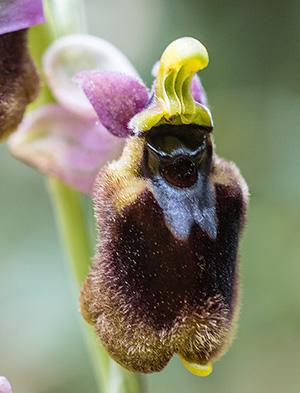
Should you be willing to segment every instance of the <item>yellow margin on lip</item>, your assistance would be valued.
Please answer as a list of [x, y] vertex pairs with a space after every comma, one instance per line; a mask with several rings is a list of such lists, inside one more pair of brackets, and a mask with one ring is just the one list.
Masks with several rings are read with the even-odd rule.
[[183, 364], [189, 371], [195, 375], [200, 376], [207, 376], [212, 373], [213, 367], [213, 366], [211, 362], [210, 361], [204, 365], [199, 364], [197, 363], [193, 363], [186, 360], [180, 355], [179, 354], [180, 359]]

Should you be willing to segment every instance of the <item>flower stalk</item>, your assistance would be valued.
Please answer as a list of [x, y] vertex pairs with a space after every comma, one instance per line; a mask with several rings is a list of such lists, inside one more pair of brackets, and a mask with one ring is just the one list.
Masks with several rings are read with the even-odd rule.
[[[72, 280], [76, 285], [76, 295], [88, 273], [92, 252], [81, 199], [79, 193], [68, 186], [60, 180], [52, 178], [48, 178], [48, 190], [52, 201], [53, 207], [60, 235], [66, 254], [66, 259], [69, 264], [69, 269]], [[99, 392], [106, 393], [143, 393], [143, 387], [142, 379], [139, 375], [129, 372], [122, 368], [109, 358], [103, 347], [99, 344], [98, 339], [91, 326], [84, 323], [82, 325], [87, 346], [89, 351]]]
[[[52, 178], [48, 178], [48, 190], [51, 198], [60, 236], [66, 253], [66, 259], [69, 264], [69, 270], [76, 287], [77, 294], [88, 272], [88, 268], [90, 263], [91, 251], [90, 243], [88, 235], [83, 211], [79, 193], [68, 186], [60, 180]], [[96, 338], [89, 326], [85, 326], [86, 341], [88, 346], [94, 363], [95, 375], [100, 388], [107, 385], [108, 358], [105, 352], [101, 347], [96, 348]]]

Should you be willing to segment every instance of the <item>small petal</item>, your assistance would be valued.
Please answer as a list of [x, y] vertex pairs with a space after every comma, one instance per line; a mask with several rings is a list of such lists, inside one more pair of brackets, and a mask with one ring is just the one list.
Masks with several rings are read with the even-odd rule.
[[85, 71], [75, 76], [74, 80], [78, 83], [92, 104], [102, 124], [113, 134], [119, 137], [127, 137], [130, 132], [127, 126], [131, 118], [145, 108], [149, 98], [147, 88], [138, 78], [115, 72], [91, 71]]
[[6, 140], [10, 133], [16, 129], [22, 118], [27, 105], [35, 99], [38, 94], [40, 86], [38, 73], [27, 49], [27, 29], [0, 35], [0, 123], [0, 142]]
[[76, 189], [90, 195], [92, 191], [94, 180], [99, 170], [106, 162], [118, 157], [121, 153], [124, 143], [124, 141], [111, 135], [101, 124], [96, 124], [89, 120], [76, 115], [56, 105], [49, 105], [40, 108], [28, 115], [20, 126], [18, 131], [10, 139], [10, 149], [13, 155], [29, 164], [45, 174], [59, 178]]
[[44, 22], [45, 18], [44, 19], [42, 0], [2, 0], [0, 6], [0, 34], [3, 34], [16, 31], [27, 28], [36, 24]]
[[0, 376], [0, 393], [13, 393], [12, 390], [11, 386], [8, 380], [4, 376]]
[[114, 46], [105, 40], [89, 35], [69, 35], [56, 40], [46, 51], [44, 55], [43, 62], [44, 71], [49, 85], [53, 94], [59, 103], [69, 110], [87, 117], [95, 118], [95, 113], [90, 103], [79, 87], [72, 81], [73, 76], [81, 71], [99, 69], [110, 71], [120, 71], [131, 75], [138, 76], [137, 72], [126, 57]]

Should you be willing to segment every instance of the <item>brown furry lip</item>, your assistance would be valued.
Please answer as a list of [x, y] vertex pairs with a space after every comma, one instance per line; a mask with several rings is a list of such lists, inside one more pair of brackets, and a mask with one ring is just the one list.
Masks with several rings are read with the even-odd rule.
[[[121, 159], [109, 165], [101, 171], [97, 178], [94, 190], [95, 211], [99, 233], [99, 242], [93, 264], [81, 291], [80, 304], [81, 313], [88, 322], [94, 325], [102, 344], [115, 361], [131, 371], [145, 373], [157, 372], [163, 369], [175, 352], [187, 361], [203, 365], [220, 357], [230, 345], [234, 336], [239, 308], [238, 243], [244, 220], [248, 197], [247, 187], [235, 165], [217, 157], [213, 151], [212, 142], [208, 141], [202, 156], [197, 158], [199, 182], [191, 187], [175, 187], [164, 179], [156, 165], [160, 166], [160, 159], [153, 163], [149, 158], [146, 137], [129, 137]], [[179, 137], [179, 141], [173, 142], [178, 154], [183, 154], [188, 143]], [[189, 219], [184, 218], [186, 194], [189, 193]], [[176, 205], [178, 211], [183, 213], [176, 218]], [[190, 148], [185, 155], [189, 156]]]

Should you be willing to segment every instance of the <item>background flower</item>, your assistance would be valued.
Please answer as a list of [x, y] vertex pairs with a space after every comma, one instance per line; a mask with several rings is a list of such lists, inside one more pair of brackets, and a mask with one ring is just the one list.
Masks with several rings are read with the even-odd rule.
[[[71, 35], [56, 40], [47, 50], [43, 58], [44, 72], [51, 91], [59, 104], [51, 104], [40, 107], [27, 115], [16, 133], [10, 138], [10, 150], [17, 157], [47, 175], [57, 177], [73, 187], [87, 194], [91, 194], [95, 177], [101, 167], [107, 162], [119, 157], [123, 148], [127, 131], [126, 126], [130, 118], [126, 122], [126, 116], [133, 115], [144, 107], [148, 100], [148, 93], [146, 88], [136, 77], [137, 73], [126, 57], [111, 44], [99, 38], [87, 35]], [[98, 98], [97, 103], [102, 105], [102, 111], [101, 123], [94, 109], [79, 87], [73, 82], [73, 77], [76, 72], [93, 68], [105, 70], [119, 70], [125, 74], [103, 72], [103, 78], [97, 78], [97, 87], [102, 93], [102, 98]], [[84, 74], [77, 78], [79, 82], [84, 79]], [[115, 75], [115, 79], [110, 76]], [[90, 82], [95, 83], [94, 79]]]
[[42, 4], [42, 0], [2, 0], [0, 6], [0, 89], [1, 93], [0, 98], [0, 142], [4, 141], [11, 132], [15, 130], [17, 126], [21, 121], [27, 105], [37, 97], [39, 90], [39, 76], [27, 48], [27, 29], [35, 24], [42, 23], [44, 19]]

